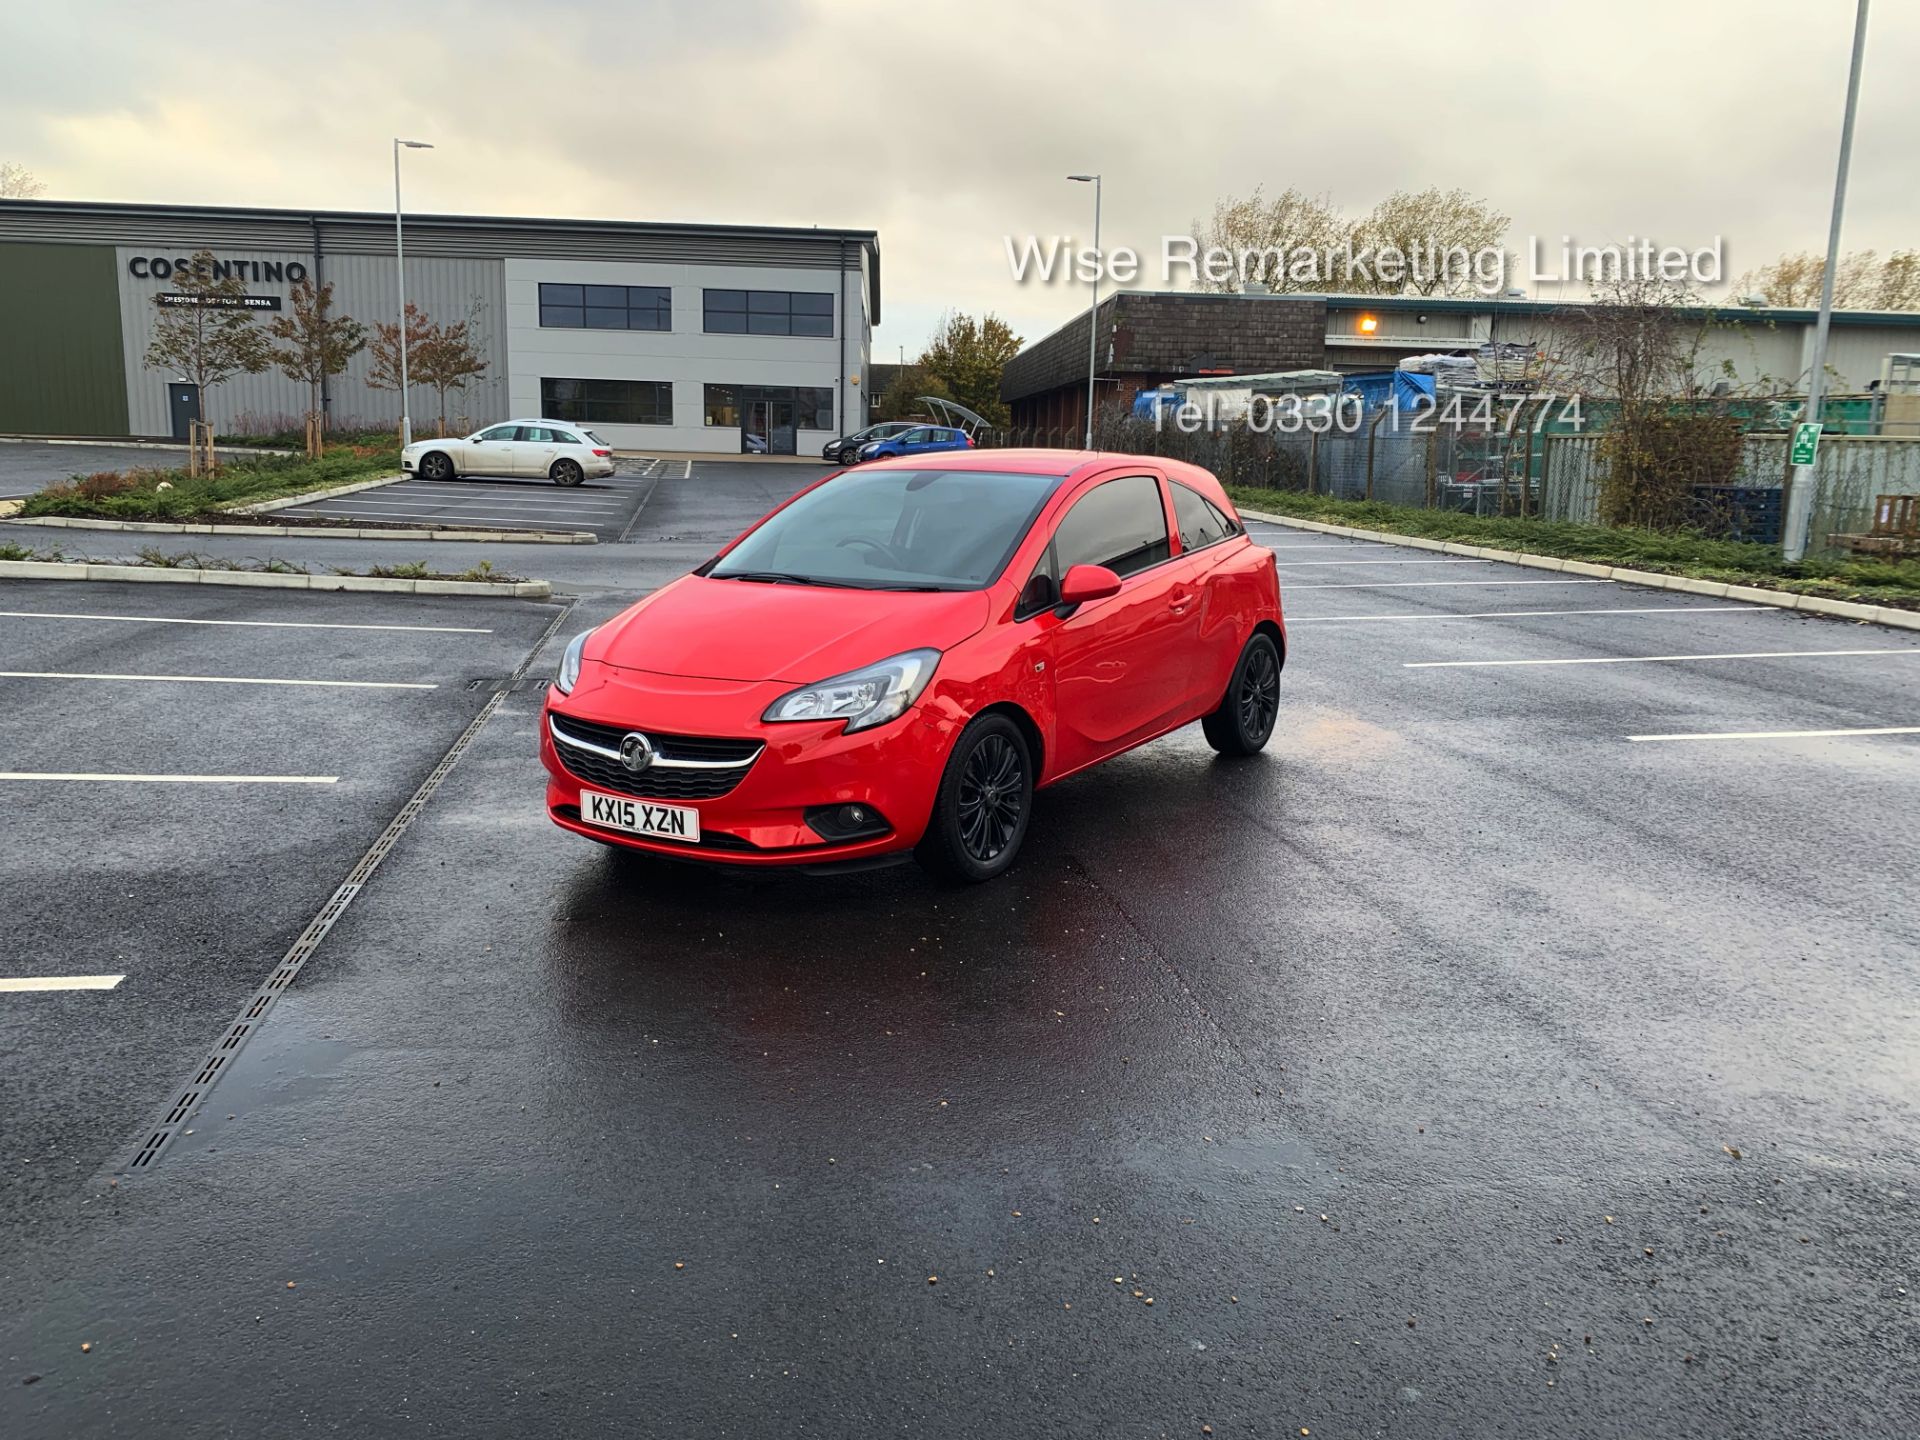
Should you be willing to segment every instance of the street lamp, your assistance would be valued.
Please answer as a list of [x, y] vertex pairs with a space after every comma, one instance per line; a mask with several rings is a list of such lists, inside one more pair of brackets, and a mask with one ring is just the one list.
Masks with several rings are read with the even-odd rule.
[[1101, 176], [1097, 174], [1074, 174], [1067, 177], [1070, 181], [1094, 184], [1095, 190], [1094, 225], [1094, 246], [1095, 264], [1092, 283], [1092, 301], [1089, 320], [1089, 364], [1085, 450], [1093, 450], [1095, 378], [1097, 367], [1097, 316], [1099, 301], [1100, 256], [1099, 245], [1101, 198]]
[[1817, 466], [1817, 448], [1824, 400], [1825, 364], [1843, 215], [1870, 0], [1858, 0], [1847, 90], [1830, 219], [1830, 231], [1810, 365], [1807, 402], [1801, 420], [1812, 423], [1815, 448], [1811, 463], [1793, 466], [1783, 524], [1783, 559], [1795, 563], [1803, 557], [1808, 539]]
[[400, 384], [402, 401], [401, 442], [403, 447], [412, 442], [408, 385], [407, 322], [405, 293], [400, 154], [401, 148], [420, 149], [435, 148], [429, 143], [395, 137], [393, 141], [396, 239], [396, 257], [399, 295], [399, 338]]

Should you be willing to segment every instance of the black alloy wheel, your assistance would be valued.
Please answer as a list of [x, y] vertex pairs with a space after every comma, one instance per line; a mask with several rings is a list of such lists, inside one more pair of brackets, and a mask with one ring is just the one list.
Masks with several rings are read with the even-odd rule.
[[1278, 713], [1281, 665], [1277, 646], [1269, 634], [1257, 633], [1247, 642], [1219, 708], [1202, 719], [1203, 731], [1211, 747], [1226, 755], [1249, 756], [1264, 748], [1274, 729]]
[[930, 822], [916, 853], [924, 866], [947, 879], [976, 883], [997, 877], [1013, 864], [1030, 821], [1034, 782], [1033, 767], [1026, 738], [1008, 715], [990, 712], [971, 723], [958, 739], [946, 765]]
[[550, 478], [558, 485], [565, 487], [579, 486], [585, 478], [581, 466], [573, 460], [564, 458], [557, 461], [550, 470]]
[[454, 468], [449, 458], [441, 452], [430, 452], [420, 461], [420, 472], [423, 477], [432, 481], [443, 481], [453, 478]]
[[959, 790], [959, 814], [962, 843], [970, 857], [984, 865], [993, 863], [1005, 850], [1018, 830], [1024, 811], [1024, 762], [1012, 743], [1001, 734], [985, 736], [971, 751], [963, 768]]

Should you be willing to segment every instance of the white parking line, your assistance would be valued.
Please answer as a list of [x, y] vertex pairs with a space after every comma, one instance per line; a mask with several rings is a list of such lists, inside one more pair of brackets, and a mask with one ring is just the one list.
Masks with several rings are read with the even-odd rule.
[[182, 675], [156, 675], [78, 672], [0, 671], [1, 678], [98, 681], [115, 682], [200, 683], [330, 688], [427, 690], [438, 689], [437, 684], [418, 682], [371, 682], [367, 681]]
[[1648, 663], [1878, 655], [1920, 658], [1920, 648], [1906, 649], [1875, 648], [1769, 652], [1729, 652], [1704, 654], [1543, 659], [1515, 659], [1429, 662], [1406, 662], [1402, 668], [1470, 668]]
[[1715, 741], [1724, 740], [1749, 741], [1833, 737], [1920, 734], [1920, 726], [1884, 727], [1757, 732], [1712, 732], [1634, 735], [1626, 737], [1631, 742], [1677, 741]]
[[[589, 528], [594, 524], [612, 524], [611, 520], [596, 521], [583, 517], [575, 524], [558, 526], [535, 522], [538, 516], [478, 514], [461, 510], [443, 509], [429, 512], [409, 511], [388, 511], [368, 514], [360, 518], [374, 522], [372, 528], [378, 528], [378, 522], [384, 520], [418, 519], [438, 522], [439, 528], [452, 528], [479, 520], [499, 522], [511, 528], [552, 530], [556, 528], [575, 529]], [[339, 514], [330, 518], [356, 518], [349, 515]]]
[[537, 494], [553, 499], [572, 493], [596, 496], [639, 490], [639, 485], [602, 483], [579, 487], [558, 487], [541, 483], [512, 484], [506, 483], [497, 485], [438, 482], [432, 483], [405, 484], [381, 488], [378, 493], [383, 496], [429, 494], [463, 494], [468, 495]]
[[1497, 563], [1490, 560], [1455, 557], [1444, 559], [1371, 559], [1328, 561], [1292, 561], [1276, 562], [1284, 569], [1337, 566], [1384, 565], [1456, 565]]
[[286, 622], [99, 614], [83, 612], [0, 611], [0, 618], [21, 618], [89, 621], [117, 621], [131, 623], [156, 623], [259, 628], [302, 628], [470, 634], [493, 634], [489, 628], [396, 625], [335, 622]]
[[1672, 605], [1655, 607], [1568, 608], [1536, 610], [1514, 610], [1449, 614], [1304, 616], [1287, 616], [1287, 626], [1310, 622], [1348, 622], [1377, 621], [1395, 623], [1426, 622], [1568, 615], [1672, 614], [1703, 613], [1777, 613], [1770, 607], [1743, 605], [1711, 606]]
[[1471, 587], [1538, 585], [1589, 585], [1614, 583], [1605, 579], [1563, 579], [1559, 580], [1486, 580], [1464, 581], [1386, 582], [1355, 582], [1324, 584], [1293, 585], [1286, 587], [1286, 593], [1297, 593], [1304, 590], [1408, 588]]
[[395, 498], [388, 500], [366, 502], [334, 501], [299, 508], [309, 513], [336, 515], [351, 515], [378, 510], [392, 510], [421, 508], [454, 510], [471, 509], [530, 510], [556, 514], [567, 514], [583, 510], [622, 512], [626, 507], [620, 504], [585, 504], [559, 506], [543, 501], [500, 500], [492, 497], [476, 497], [472, 499], [436, 500], [430, 498], [412, 499]]
[[117, 987], [125, 977], [121, 975], [79, 975], [81, 976], [0, 978], [0, 993], [6, 993], [84, 990], [110, 990]]
[[0, 781], [25, 782], [80, 782], [270, 784], [331, 785], [338, 782], [338, 776], [243, 775], [149, 774], [90, 772], [0, 772]]

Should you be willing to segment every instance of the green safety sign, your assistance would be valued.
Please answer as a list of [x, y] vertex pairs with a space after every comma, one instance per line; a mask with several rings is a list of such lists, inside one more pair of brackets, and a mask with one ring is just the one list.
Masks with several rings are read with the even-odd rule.
[[1795, 466], [1810, 466], [1814, 464], [1822, 427], [1819, 423], [1804, 422], [1796, 425], [1792, 437], [1790, 451], [1790, 463]]

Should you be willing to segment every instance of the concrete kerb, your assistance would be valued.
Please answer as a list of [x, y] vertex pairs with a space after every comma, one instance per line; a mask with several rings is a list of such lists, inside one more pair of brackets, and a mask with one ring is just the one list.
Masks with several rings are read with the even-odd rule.
[[0, 579], [110, 581], [145, 583], [196, 584], [257, 588], [448, 596], [541, 599], [551, 598], [552, 583], [541, 579], [516, 582], [481, 582], [395, 577], [349, 576], [140, 566], [78, 562], [0, 561]]
[[259, 514], [313, 503], [383, 487], [404, 481], [409, 477], [402, 473], [330, 487], [325, 489], [276, 498], [251, 504], [236, 504], [229, 507], [234, 513]]
[[0, 517], [10, 524], [99, 531], [209, 536], [213, 535], [326, 539], [449, 541], [480, 543], [598, 544], [597, 535], [587, 531], [559, 531], [372, 527], [221, 524], [102, 520], [84, 517]]
[[1905, 629], [1920, 630], [1920, 612], [1747, 586], [1737, 585], [1527, 553], [1472, 546], [1293, 518], [1242, 508], [1243, 518], [1326, 535], [1438, 551], [1497, 562], [1560, 571], [1568, 574], [1711, 597]]

